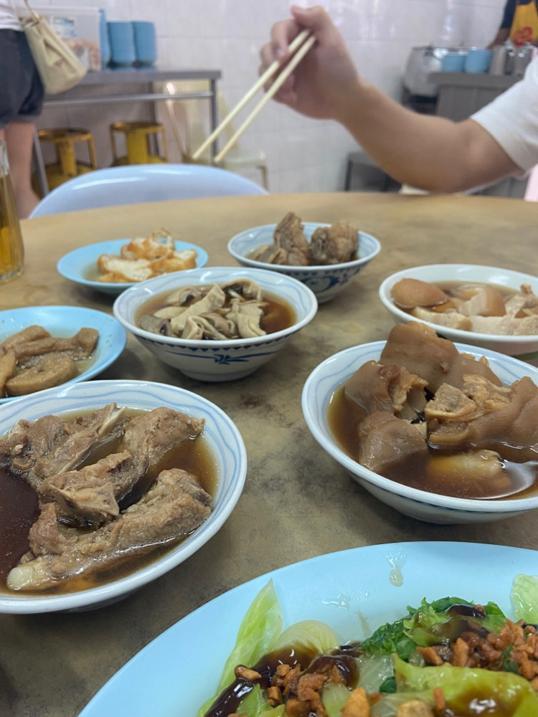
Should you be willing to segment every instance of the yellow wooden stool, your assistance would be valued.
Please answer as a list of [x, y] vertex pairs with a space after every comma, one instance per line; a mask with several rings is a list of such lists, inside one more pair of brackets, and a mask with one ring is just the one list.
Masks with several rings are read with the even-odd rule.
[[[125, 122], [121, 121], [112, 123], [110, 127], [111, 142], [113, 155], [113, 166], [120, 165], [158, 163], [166, 163], [168, 159], [168, 149], [163, 125], [159, 123], [139, 121], [135, 122]], [[119, 156], [116, 143], [118, 133], [125, 136], [126, 156]], [[159, 142], [162, 150], [162, 156], [159, 152]]]
[[[77, 128], [56, 128], [52, 129], [42, 129], [37, 132], [41, 143], [52, 143], [55, 149], [56, 161], [45, 166], [46, 174], [49, 188], [52, 189], [77, 176], [91, 171], [97, 168], [95, 146], [93, 136], [88, 130]], [[85, 143], [89, 161], [84, 162], [76, 158], [76, 145], [80, 143]]]

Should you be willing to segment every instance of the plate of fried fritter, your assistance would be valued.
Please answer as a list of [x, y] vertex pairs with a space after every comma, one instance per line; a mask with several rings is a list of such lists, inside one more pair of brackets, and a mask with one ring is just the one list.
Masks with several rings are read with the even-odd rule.
[[207, 263], [208, 257], [207, 252], [195, 244], [177, 240], [164, 228], [145, 237], [118, 239], [82, 246], [63, 256], [58, 263], [57, 269], [60, 274], [69, 280], [81, 285], [109, 294], [118, 294], [131, 286], [161, 275], [201, 267]]

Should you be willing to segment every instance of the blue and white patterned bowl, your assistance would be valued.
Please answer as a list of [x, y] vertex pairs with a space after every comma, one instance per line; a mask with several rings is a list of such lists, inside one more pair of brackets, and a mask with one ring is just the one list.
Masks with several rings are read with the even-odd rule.
[[[329, 266], [292, 266], [272, 264], [251, 259], [249, 255], [252, 251], [260, 246], [272, 243], [276, 224], [269, 224], [248, 229], [234, 236], [228, 243], [228, 251], [241, 265], [269, 270], [285, 274], [302, 282], [314, 292], [319, 304], [333, 299], [349, 281], [354, 276], [378, 254], [381, 248], [380, 242], [371, 235], [360, 231], [358, 233], [358, 259], [351, 261]], [[316, 228], [330, 226], [326, 223], [304, 222], [304, 232], [309, 241]]]
[[[302, 392], [302, 407], [305, 420], [312, 434], [321, 447], [351, 474], [352, 478], [378, 499], [406, 515], [428, 522], [442, 524], [462, 524], [488, 522], [512, 517], [538, 507], [538, 495], [528, 497], [505, 500], [483, 500], [458, 498], [432, 493], [403, 485], [382, 476], [368, 469], [347, 455], [337, 442], [329, 426], [327, 414], [330, 399], [334, 392], [345, 383], [348, 378], [366, 362], [379, 359], [386, 342], [378, 341], [349, 348], [330, 357], [317, 366], [307, 379]], [[493, 371], [506, 385], [528, 375], [534, 382], [538, 384], [538, 370], [515, 359], [487, 349], [478, 349], [472, 346], [456, 343], [458, 350], [476, 357], [486, 356]]]
[[[99, 333], [99, 341], [87, 368], [79, 374], [62, 385], [65, 386], [87, 380], [99, 374], [109, 366], [120, 356], [124, 349], [127, 341], [127, 332], [115, 318], [101, 311], [82, 307], [70, 306], [37, 306], [12, 309], [0, 312], [0, 342], [32, 325], [41, 325], [56, 337], [69, 337], [77, 333], [80, 328], [84, 327], [96, 329]], [[0, 404], [13, 401], [20, 397], [6, 397], [0, 399]]]
[[98, 380], [52, 389], [15, 401], [0, 408], [0, 435], [6, 434], [16, 422], [22, 419], [35, 420], [45, 415], [94, 409], [112, 402], [131, 408], [149, 410], [159, 407], [168, 407], [205, 420], [204, 434], [216, 463], [218, 476], [216, 493], [213, 499], [213, 512], [203, 524], [182, 542], [157, 559], [127, 575], [97, 587], [72, 593], [39, 595], [0, 592], [0, 613], [38, 613], [86, 608], [113, 601], [157, 578], [177, 566], [199, 549], [219, 530], [234, 508], [243, 490], [247, 467], [246, 451], [241, 435], [233, 422], [219, 407], [202, 397], [186, 390], [161, 383], [129, 380], [102, 381]]
[[[239, 379], [253, 372], [268, 361], [285, 346], [288, 339], [307, 325], [314, 317], [317, 311], [316, 297], [305, 285], [288, 276], [258, 269], [223, 267], [211, 267], [180, 272], [153, 279], [131, 288], [116, 299], [113, 309], [116, 317], [131, 333], [159, 359], [190, 377], [203, 381], [218, 382]], [[165, 294], [183, 286], [228, 282], [236, 279], [248, 279], [257, 283], [264, 290], [289, 303], [295, 311], [297, 321], [288, 328], [260, 337], [229, 340], [192, 340], [158, 335], [141, 329], [137, 324], [139, 311], [147, 301], [160, 294]]]
[[[105, 282], [97, 280], [97, 261], [102, 254], [119, 255], [122, 247], [132, 239], [124, 238], [84, 245], [73, 250], [61, 257], [57, 264], [57, 271], [65, 278], [80, 285], [105, 293], [115, 295], [119, 294], [132, 286], [137, 286], [136, 282]], [[196, 264], [198, 268], [205, 266], [208, 260], [208, 253], [201, 247], [193, 243], [175, 240], [175, 250], [180, 251], [191, 249], [196, 251]]]

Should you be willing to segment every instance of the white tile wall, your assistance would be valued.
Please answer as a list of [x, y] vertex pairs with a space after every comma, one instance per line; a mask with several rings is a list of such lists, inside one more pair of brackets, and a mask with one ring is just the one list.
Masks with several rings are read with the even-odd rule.
[[[289, 0], [135, 0], [40, 0], [40, 4], [60, 5], [79, 4], [105, 8], [109, 19], [145, 19], [155, 22], [158, 36], [159, 64], [163, 67], [214, 67], [222, 70], [223, 78], [220, 87], [230, 107], [254, 81], [257, 75], [259, 46], [266, 40], [272, 23], [288, 15]], [[410, 47], [427, 43], [483, 46], [493, 38], [501, 17], [504, 0], [321, 0], [348, 42], [351, 53], [363, 75], [395, 98], [400, 96], [402, 75]], [[271, 103], [243, 137], [242, 146], [248, 149], [262, 149], [267, 153], [271, 191], [330, 191], [342, 188], [347, 153], [357, 146], [342, 128], [331, 122], [320, 122], [300, 117], [282, 106]], [[108, 124], [115, 119], [130, 119], [148, 108], [117, 106], [101, 109], [71, 109], [66, 113], [45, 111], [41, 126], [65, 124], [89, 127], [97, 135], [99, 160], [104, 164], [110, 161], [108, 145]]]

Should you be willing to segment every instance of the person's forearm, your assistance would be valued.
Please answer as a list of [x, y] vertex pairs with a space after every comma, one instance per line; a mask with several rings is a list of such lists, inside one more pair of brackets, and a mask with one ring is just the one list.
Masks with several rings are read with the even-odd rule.
[[465, 157], [465, 133], [460, 124], [444, 118], [418, 114], [405, 108], [372, 86], [359, 82], [354, 92], [350, 93], [345, 116], [341, 118], [342, 122], [369, 155], [389, 174], [398, 181], [433, 191], [456, 191], [469, 185]]

